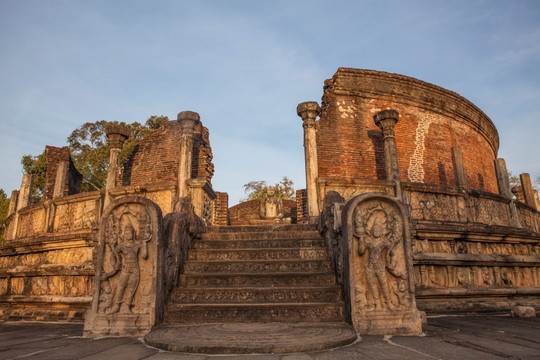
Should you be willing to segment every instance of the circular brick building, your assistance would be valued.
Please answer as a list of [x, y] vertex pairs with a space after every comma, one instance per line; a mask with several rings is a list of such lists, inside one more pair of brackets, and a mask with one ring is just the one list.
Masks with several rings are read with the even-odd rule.
[[321, 116], [316, 126], [317, 136], [318, 174], [320, 179], [365, 180], [385, 180], [384, 152], [381, 131], [374, 122], [373, 115], [389, 108], [399, 112], [399, 120], [394, 128], [399, 161], [400, 177], [402, 182], [424, 183], [455, 187], [451, 148], [457, 146], [461, 149], [467, 188], [494, 193], [498, 192], [494, 161], [497, 156], [499, 141], [497, 130], [491, 120], [477, 107], [468, 100], [449, 90], [406, 76], [370, 70], [339, 68], [333, 78], [325, 81]]

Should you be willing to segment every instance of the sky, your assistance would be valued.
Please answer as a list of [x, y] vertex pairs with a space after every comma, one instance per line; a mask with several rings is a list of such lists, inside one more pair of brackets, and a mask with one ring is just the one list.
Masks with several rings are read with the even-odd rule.
[[8, 194], [20, 187], [22, 175], [21, 157], [26, 154], [39, 155], [46, 145], [65, 146], [69, 134], [82, 124], [100, 120], [143, 123], [152, 115], [166, 115], [173, 121], [181, 110], [198, 111], [204, 126], [209, 127], [215, 173], [212, 183], [215, 190], [229, 192], [229, 205], [234, 205], [244, 196], [243, 185], [253, 180], [264, 180], [273, 185], [286, 176], [293, 180], [297, 189], [305, 188], [305, 177], [302, 122], [295, 112], [297, 104], [304, 101], [321, 101], [324, 79], [331, 78], [339, 67], [370, 69], [406, 75], [455, 91], [475, 104], [491, 118], [498, 130], [500, 139], [499, 157], [505, 158], [509, 170], [516, 174], [527, 172], [534, 176], [540, 176], [540, 1], [483, 0], [402, 0], [311, 1], [159, 0], [0, 0], [0, 188]]

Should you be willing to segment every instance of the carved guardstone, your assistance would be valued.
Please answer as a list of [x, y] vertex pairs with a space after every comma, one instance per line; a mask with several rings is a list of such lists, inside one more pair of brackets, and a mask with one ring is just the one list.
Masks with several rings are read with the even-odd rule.
[[353, 326], [358, 333], [376, 335], [418, 335], [422, 333], [421, 318], [415, 302], [411, 244], [408, 218], [404, 207], [396, 198], [385, 193], [369, 193], [354, 197], [345, 206], [343, 212], [343, 231], [344, 239], [347, 243], [347, 262], [348, 272], [346, 271], [350, 314]]
[[136, 196], [128, 196], [113, 201], [105, 210], [101, 220], [99, 231], [99, 241], [95, 257], [95, 276], [92, 306], [87, 312], [84, 330], [84, 334], [91, 337], [108, 336], [138, 336], [146, 334], [161, 319], [163, 310], [163, 248], [161, 236], [161, 227], [162, 217], [160, 208], [150, 200]]

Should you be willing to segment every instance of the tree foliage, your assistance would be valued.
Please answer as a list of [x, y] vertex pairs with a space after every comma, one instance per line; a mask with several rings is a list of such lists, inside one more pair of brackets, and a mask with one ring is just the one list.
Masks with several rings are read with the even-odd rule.
[[2, 242], [5, 228], [5, 221], [6, 219], [9, 206], [9, 200], [3, 189], [0, 189], [0, 242]]
[[[106, 184], [109, 156], [109, 147], [107, 142], [105, 128], [107, 124], [113, 123], [118, 124], [118, 122], [110, 122], [103, 120], [90, 123], [88, 122], [75, 129], [67, 138], [67, 142], [70, 149], [72, 159], [76, 168], [83, 175], [83, 182], [81, 186], [81, 192], [93, 191], [103, 189]], [[147, 119], [144, 125], [138, 122], [134, 122], [129, 124], [123, 122], [119, 123], [129, 128], [131, 135], [129, 139], [125, 142], [121, 155], [122, 161], [126, 160], [142, 138], [148, 135], [154, 130], [160, 128], [164, 122], [168, 121], [167, 116], [154, 116]], [[45, 183], [46, 169], [46, 157], [44, 152], [38, 156], [24, 155], [21, 161], [24, 173], [30, 174], [34, 175], [34, 186], [36, 189], [32, 196], [41, 197]]]
[[[243, 186], [245, 194], [246, 192], [246, 197], [241, 201], [245, 201], [266, 198], [268, 186], [266, 181], [251, 181]], [[295, 200], [295, 195], [294, 182], [287, 177], [285, 175], [280, 182], [274, 185], [275, 189], [275, 194], [285, 200]]]

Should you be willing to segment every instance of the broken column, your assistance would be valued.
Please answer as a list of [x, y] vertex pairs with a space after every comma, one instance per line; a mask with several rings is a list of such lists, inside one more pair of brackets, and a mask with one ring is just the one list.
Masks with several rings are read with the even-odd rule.
[[117, 178], [120, 166], [121, 154], [123, 143], [129, 138], [130, 132], [128, 128], [122, 125], [116, 124], [108, 124], [105, 129], [110, 149], [109, 165], [106, 186], [106, 194], [104, 204], [105, 208], [109, 202], [109, 191], [117, 186]]
[[25, 207], [30, 205], [31, 201], [31, 191], [33, 183], [33, 176], [30, 174], [24, 174], [23, 177], [19, 194], [17, 204], [17, 210], [19, 210]]
[[305, 160], [306, 178], [307, 201], [308, 215], [311, 219], [319, 215], [317, 187], [318, 170], [316, 142], [315, 121], [316, 117], [320, 114], [321, 110], [317, 102], [312, 101], [300, 103], [297, 107], [297, 114], [303, 119], [304, 137]]
[[191, 179], [192, 165], [193, 139], [195, 127], [200, 122], [200, 117], [198, 113], [191, 111], [183, 111], [178, 114], [177, 119], [181, 127], [180, 153], [178, 175], [178, 198], [182, 198], [189, 195], [187, 180]]
[[9, 206], [7, 215], [8, 217], [12, 214], [16, 212], [17, 208], [17, 204], [19, 193], [19, 191], [17, 190], [13, 190], [11, 194]]
[[56, 198], [64, 196], [66, 184], [68, 179], [69, 165], [69, 161], [63, 161], [58, 164], [56, 175], [53, 193], [53, 198]]
[[524, 202], [531, 207], [537, 210], [538, 211], [540, 211], [537, 207], [536, 201], [535, 200], [535, 196], [530, 177], [531, 176], [527, 173], [524, 173], [520, 174], [520, 179], [524, 200]]
[[509, 176], [505, 162], [505, 159], [499, 158], [494, 160], [495, 167], [499, 190], [500, 195], [510, 200], [509, 205], [510, 216], [512, 225], [516, 227], [521, 227], [516, 207], [514, 202], [512, 198], [512, 193], [509, 180]]

